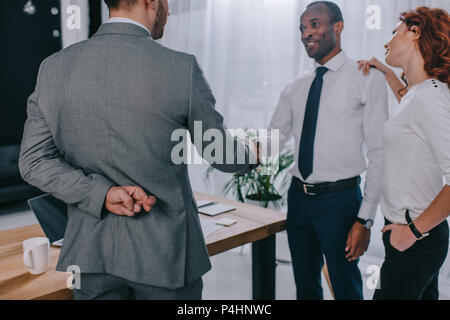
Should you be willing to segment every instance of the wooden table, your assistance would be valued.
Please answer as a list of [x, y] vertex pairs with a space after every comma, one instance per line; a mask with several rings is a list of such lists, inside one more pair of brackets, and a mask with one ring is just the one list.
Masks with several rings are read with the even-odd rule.
[[[229, 227], [223, 227], [206, 238], [207, 248], [210, 256], [220, 253], [247, 243], [252, 243], [253, 300], [265, 299], [270, 300], [275, 299], [275, 233], [285, 230], [286, 215], [280, 212], [209, 195], [201, 193], [195, 193], [196, 199], [211, 200], [234, 206], [237, 210], [222, 214], [218, 217], [207, 217], [202, 215], [202, 219], [234, 218], [239, 222]], [[32, 237], [45, 236], [40, 226], [37, 224], [29, 226], [8, 230], [0, 232], [0, 299], [18, 299], [22, 300], [35, 299], [72, 299], [73, 295], [71, 290], [66, 287], [66, 282], [70, 273], [55, 271], [59, 255], [60, 248], [51, 246], [51, 262], [49, 270], [45, 274], [33, 275], [29, 273], [23, 263], [22, 241]]]

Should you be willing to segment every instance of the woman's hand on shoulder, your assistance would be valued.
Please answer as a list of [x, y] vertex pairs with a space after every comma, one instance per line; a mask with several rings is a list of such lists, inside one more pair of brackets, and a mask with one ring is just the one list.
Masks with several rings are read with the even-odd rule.
[[370, 73], [370, 69], [371, 67], [375, 68], [385, 74], [389, 69], [388, 67], [381, 62], [377, 59], [377, 58], [373, 57], [369, 60], [359, 60], [357, 61], [358, 65], [358, 70], [362, 70], [362, 71], [364, 75], [368, 75]]

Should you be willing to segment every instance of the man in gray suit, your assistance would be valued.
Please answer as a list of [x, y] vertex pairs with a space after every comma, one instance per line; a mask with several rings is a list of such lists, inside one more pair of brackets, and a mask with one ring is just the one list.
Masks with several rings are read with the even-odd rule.
[[[171, 158], [172, 150], [177, 143], [170, 139], [174, 131], [184, 127], [194, 138], [194, 122], [201, 121], [203, 131], [216, 128], [234, 148], [233, 163], [219, 162], [210, 164], [224, 172], [247, 172], [256, 167], [255, 155], [249, 148], [231, 137], [224, 126], [222, 116], [214, 110], [215, 100], [194, 56], [168, 49], [152, 41], [162, 37], [165, 24], [170, 13], [167, 0], [104, 0], [110, 9], [110, 20], [101, 26], [92, 38], [69, 47], [45, 59], [40, 68], [35, 91], [28, 100], [28, 115], [22, 143], [19, 165], [22, 176], [27, 182], [68, 203], [68, 223], [56, 271], [65, 271], [73, 264], [81, 269], [81, 290], [74, 290], [75, 299], [200, 299], [203, 286], [201, 278], [211, 267], [190, 183], [186, 164], [176, 165]], [[206, 145], [201, 142], [195, 146], [202, 155]], [[238, 154], [245, 154], [246, 163], [238, 164]], [[225, 145], [220, 151], [225, 161], [227, 156]]]

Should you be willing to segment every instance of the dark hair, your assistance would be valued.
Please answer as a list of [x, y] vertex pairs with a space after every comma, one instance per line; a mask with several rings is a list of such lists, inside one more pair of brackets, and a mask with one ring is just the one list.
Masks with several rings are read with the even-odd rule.
[[450, 86], [450, 18], [447, 12], [441, 9], [431, 9], [427, 7], [419, 7], [414, 10], [402, 13], [400, 18], [407, 26], [410, 30], [414, 25], [420, 29], [420, 35], [418, 40], [418, 44], [422, 55], [425, 61], [424, 69], [430, 77], [434, 77]]
[[322, 4], [326, 6], [328, 10], [328, 14], [330, 18], [330, 23], [333, 24], [339, 22], [343, 22], [343, 18], [342, 13], [339, 7], [339, 6], [332, 2], [328, 1], [317, 1], [310, 3], [307, 7], [308, 10], [311, 6]]
[[107, 5], [110, 10], [113, 9], [119, 9], [120, 7], [124, 7], [128, 9], [129, 9], [136, 4], [137, 0], [104, 0], [105, 4]]

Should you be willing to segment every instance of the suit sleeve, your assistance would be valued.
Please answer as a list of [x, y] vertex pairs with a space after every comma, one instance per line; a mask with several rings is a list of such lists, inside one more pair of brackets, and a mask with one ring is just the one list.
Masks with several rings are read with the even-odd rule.
[[192, 142], [203, 159], [216, 169], [223, 172], [232, 173], [246, 173], [257, 167], [257, 162], [255, 154], [245, 145], [231, 135], [224, 123], [223, 118], [220, 113], [215, 110], [215, 100], [210, 87], [205, 78], [194, 56], [191, 56], [191, 63], [190, 92], [188, 122], [188, 128]]
[[39, 106], [39, 87], [46, 65], [46, 60], [44, 60], [39, 69], [36, 87], [34, 91], [29, 98], [27, 104], [27, 113], [28, 117], [26, 121], [20, 150], [19, 163], [19, 168], [22, 178], [27, 182], [43, 191], [52, 195], [70, 205], [73, 205], [99, 219], [102, 218], [104, 201], [107, 193], [113, 183], [104, 177], [98, 174], [92, 174], [86, 175], [82, 169], [73, 167], [62, 158], [54, 142], [52, 135], [45, 118]]

